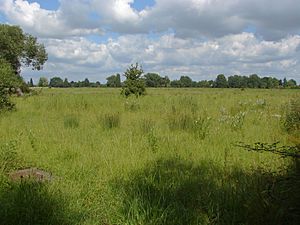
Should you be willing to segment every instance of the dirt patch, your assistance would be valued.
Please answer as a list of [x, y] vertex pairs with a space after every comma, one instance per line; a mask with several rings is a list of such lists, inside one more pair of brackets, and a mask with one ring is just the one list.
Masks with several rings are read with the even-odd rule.
[[51, 181], [53, 179], [52, 174], [43, 170], [36, 168], [28, 168], [26, 169], [18, 170], [10, 173], [9, 175], [10, 179], [14, 181], [27, 180], [32, 179], [39, 182]]

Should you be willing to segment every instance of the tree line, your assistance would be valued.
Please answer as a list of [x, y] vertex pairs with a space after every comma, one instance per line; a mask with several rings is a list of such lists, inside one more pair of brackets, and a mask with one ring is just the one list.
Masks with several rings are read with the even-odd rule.
[[[226, 76], [222, 74], [217, 75], [214, 80], [204, 80], [196, 81], [192, 80], [189, 76], [182, 76], [178, 79], [170, 80], [168, 76], [161, 76], [156, 73], [147, 73], [140, 78], [144, 83], [145, 87], [152, 87], [156, 88], [161, 87], [186, 88], [254, 88], [263, 88], [267, 89], [276, 88], [300, 88], [300, 87], [294, 79], [278, 79], [274, 77], [261, 77], [256, 74], [254, 74], [247, 76], [238, 75]], [[73, 82], [73, 81], [69, 82], [67, 78], [63, 79], [56, 76], [50, 79], [50, 81], [45, 77], [41, 77], [38, 82], [37, 86], [42, 87], [57, 87], [61, 88], [76, 87], [123, 87], [125, 83], [121, 81], [121, 77], [119, 73], [111, 75], [106, 78], [106, 83], [102, 85], [99, 81], [95, 82], [90, 82], [88, 78], [86, 78], [82, 81]], [[35, 86], [31, 78], [27, 85], [32, 87]]]

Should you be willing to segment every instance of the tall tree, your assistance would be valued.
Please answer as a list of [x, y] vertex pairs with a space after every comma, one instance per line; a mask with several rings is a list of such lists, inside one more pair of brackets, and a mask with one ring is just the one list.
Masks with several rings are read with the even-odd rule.
[[0, 57], [10, 63], [15, 74], [20, 74], [20, 69], [22, 65], [30, 67], [33, 69], [40, 70], [48, 58], [44, 45], [37, 42], [37, 38], [29, 34], [25, 34], [20, 27], [16, 26], [12, 26], [5, 24], [0, 24]]
[[64, 81], [59, 77], [54, 77], [50, 79], [50, 81], [49, 86], [52, 87], [64, 87]]
[[121, 87], [121, 81], [120, 74], [115, 74], [117, 75], [112, 75], [106, 78], [107, 82], [106, 85], [109, 87]]
[[183, 87], [192, 87], [193, 83], [192, 79], [190, 77], [186, 76], [181, 76], [179, 80], [180, 82], [180, 86]]
[[218, 88], [226, 88], [228, 87], [228, 83], [226, 78], [223, 74], [219, 74], [216, 79], [215, 82], [215, 87]]
[[29, 87], [34, 87], [34, 84], [32, 78], [30, 78], [29, 85]]

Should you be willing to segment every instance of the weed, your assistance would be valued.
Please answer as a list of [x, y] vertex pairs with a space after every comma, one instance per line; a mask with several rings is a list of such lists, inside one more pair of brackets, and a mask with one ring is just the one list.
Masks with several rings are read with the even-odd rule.
[[144, 118], [140, 121], [140, 130], [141, 130], [143, 134], [149, 134], [147, 133], [152, 132], [155, 126], [155, 124], [153, 120], [152, 119]]
[[288, 133], [292, 133], [296, 131], [300, 131], [300, 99], [298, 98], [299, 99], [294, 99], [285, 105], [285, 115], [283, 118], [283, 125], [285, 129]]
[[64, 124], [65, 128], [78, 128], [79, 126], [79, 120], [76, 116], [72, 115], [68, 115], [70, 116], [65, 116], [64, 120]]
[[210, 117], [200, 117], [193, 121], [192, 131], [196, 137], [202, 140], [206, 137], [209, 131], [210, 121]]
[[153, 129], [151, 129], [149, 133], [148, 131], [147, 137], [148, 143], [152, 152], [156, 153], [158, 151], [159, 147], [158, 142], [158, 138], [157, 138]]
[[231, 117], [231, 124], [230, 122], [231, 129], [237, 131], [235, 130], [240, 130], [243, 126], [246, 113], [244, 112], [240, 112], [235, 115]]
[[139, 103], [137, 99], [135, 98], [128, 98], [124, 104], [125, 111], [128, 111], [133, 112], [137, 111], [141, 108]]
[[120, 115], [119, 113], [108, 113], [106, 114], [102, 117], [102, 125], [105, 129], [109, 129], [116, 128], [120, 126], [120, 120], [121, 122]]

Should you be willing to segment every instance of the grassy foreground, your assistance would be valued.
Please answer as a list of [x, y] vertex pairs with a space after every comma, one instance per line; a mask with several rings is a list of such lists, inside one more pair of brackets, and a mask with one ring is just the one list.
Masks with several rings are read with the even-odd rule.
[[[300, 97], [299, 90], [270, 90], [190, 89], [149, 89], [147, 95], [138, 99], [123, 99], [118, 89], [44, 89], [40, 95], [13, 99], [17, 106], [17, 111], [0, 115], [0, 180], [0, 224], [32, 224], [63, 224], [144, 225], [165, 224], [174, 225], [215, 224], [297, 224], [298, 216], [296, 188], [293, 184], [287, 193], [279, 181], [285, 178], [293, 169], [293, 161], [268, 153], [249, 152], [233, 145], [238, 142], [250, 143], [261, 142], [273, 143], [279, 141], [283, 145], [290, 145], [288, 135], [281, 129], [281, 120], [284, 104], [292, 98]], [[39, 184], [32, 182], [12, 183], [6, 174], [17, 168], [38, 167], [54, 174], [53, 181]]]

